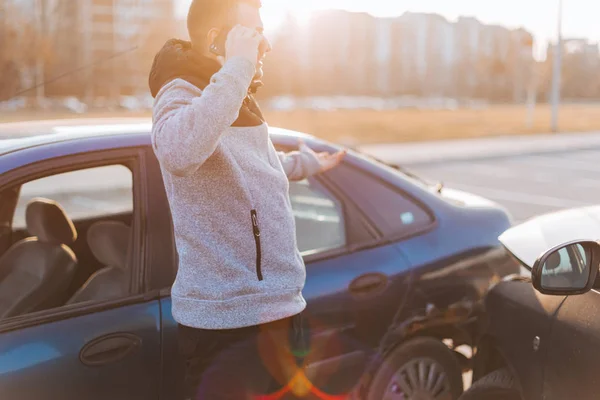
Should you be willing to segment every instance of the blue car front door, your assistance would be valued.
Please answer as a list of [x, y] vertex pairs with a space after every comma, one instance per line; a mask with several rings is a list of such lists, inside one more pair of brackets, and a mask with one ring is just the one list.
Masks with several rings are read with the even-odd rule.
[[142, 205], [145, 194], [140, 150], [132, 148], [76, 154], [46, 159], [47, 155], [70, 151], [70, 144], [64, 146], [36, 147], [14, 155], [26, 159], [43, 160], [3, 174], [0, 183], [0, 198], [3, 209], [0, 213], [0, 224], [4, 227], [0, 250], [0, 393], [0, 399], [37, 400], [107, 400], [159, 400], [161, 345], [160, 305], [157, 296], [150, 293], [143, 279], [147, 262], [144, 257], [146, 240], [143, 220], [147, 219]]
[[158, 399], [160, 360], [160, 314], [158, 301], [149, 301], [40, 324], [0, 333], [0, 391], [2, 399], [37, 400], [41, 399], [80, 400], [113, 400]]

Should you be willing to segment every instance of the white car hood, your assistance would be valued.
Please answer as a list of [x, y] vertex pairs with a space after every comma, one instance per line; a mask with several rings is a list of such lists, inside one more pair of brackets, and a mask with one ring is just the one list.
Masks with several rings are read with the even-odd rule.
[[566, 242], [577, 240], [600, 240], [600, 206], [589, 207], [572, 209], [541, 215], [509, 229], [499, 236], [499, 240], [514, 256], [531, 269], [538, 257], [551, 248]]

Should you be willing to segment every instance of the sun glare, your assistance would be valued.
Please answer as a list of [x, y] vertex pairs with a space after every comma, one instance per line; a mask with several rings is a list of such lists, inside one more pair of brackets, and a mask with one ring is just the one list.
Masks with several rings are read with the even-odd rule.
[[306, 7], [299, 6], [294, 9], [291, 10], [291, 14], [293, 15], [300, 25], [304, 25], [305, 24], [309, 21], [311, 14], [313, 10], [310, 9]]
[[[523, 26], [532, 32], [541, 43], [556, 37], [556, 16], [558, 0], [530, 0], [526, 2], [519, 0], [505, 0], [497, 4], [475, 0], [405, 0], [393, 2], [386, 0], [263, 0], [261, 13], [267, 30], [274, 31], [284, 22], [288, 13], [294, 16], [300, 24], [306, 23], [313, 11], [329, 8], [336, 8], [354, 11], [365, 11], [379, 17], [390, 17], [402, 15], [405, 11], [420, 12], [436, 12], [452, 20], [462, 15], [475, 16], [485, 23], [506, 25], [514, 28]], [[596, 41], [600, 39], [600, 25], [595, 22], [600, 6], [585, 0], [570, 0], [565, 4], [564, 35], [578, 37], [584, 36]], [[178, 16], [184, 16], [191, 0], [177, 0]]]
[[308, 4], [303, 4], [303, 2], [290, 2], [284, 1], [274, 2], [276, 1], [263, 0], [263, 6], [261, 10], [261, 14], [266, 30], [275, 30], [283, 23], [288, 15], [293, 16], [300, 25], [304, 25], [309, 21], [311, 14], [315, 9], [314, 5]]

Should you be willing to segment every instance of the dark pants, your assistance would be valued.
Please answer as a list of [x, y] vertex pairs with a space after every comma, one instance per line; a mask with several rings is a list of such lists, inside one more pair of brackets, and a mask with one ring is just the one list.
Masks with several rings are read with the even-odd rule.
[[[185, 364], [185, 385], [186, 399], [202, 400], [291, 399], [300, 398], [292, 392], [300, 393], [304, 391], [297, 388], [302, 385], [300, 372], [304, 357], [307, 353], [310, 346], [308, 323], [301, 314], [290, 318], [259, 326], [226, 330], [202, 330], [179, 325], [179, 342], [180, 352]], [[280, 397], [274, 394], [282, 392], [288, 392]]]

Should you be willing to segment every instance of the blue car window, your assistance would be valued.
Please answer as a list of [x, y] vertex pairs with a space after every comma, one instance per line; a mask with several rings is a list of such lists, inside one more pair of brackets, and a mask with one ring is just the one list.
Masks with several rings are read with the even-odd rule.
[[311, 252], [311, 253], [343, 247], [346, 243], [345, 227], [342, 207], [338, 200], [312, 181], [304, 180], [297, 182], [290, 182], [290, 199], [296, 223], [296, 229], [298, 248], [303, 253]]
[[13, 220], [13, 229], [25, 229], [25, 210], [29, 201], [36, 197], [48, 198], [57, 202], [62, 206], [69, 217], [74, 221], [99, 217], [107, 215], [132, 212], [133, 208], [132, 183], [132, 173], [128, 168], [122, 165], [111, 165], [74, 171], [53, 175], [28, 182], [22, 185], [19, 199]]
[[332, 179], [346, 192], [347, 196], [355, 202], [361, 210], [365, 212], [382, 233], [386, 236], [399, 236], [411, 234], [431, 224], [433, 219], [424, 209], [398, 189], [375, 176], [358, 169], [347, 165], [342, 165], [329, 173]]
[[[134, 222], [133, 172], [126, 165], [116, 164], [54, 174], [27, 182], [21, 185], [12, 220], [10, 239], [0, 260], [0, 319], [8, 318], [56, 308], [66, 305], [101, 302], [129, 297], [133, 240], [135, 227]], [[15, 193], [15, 187], [8, 189]]]

